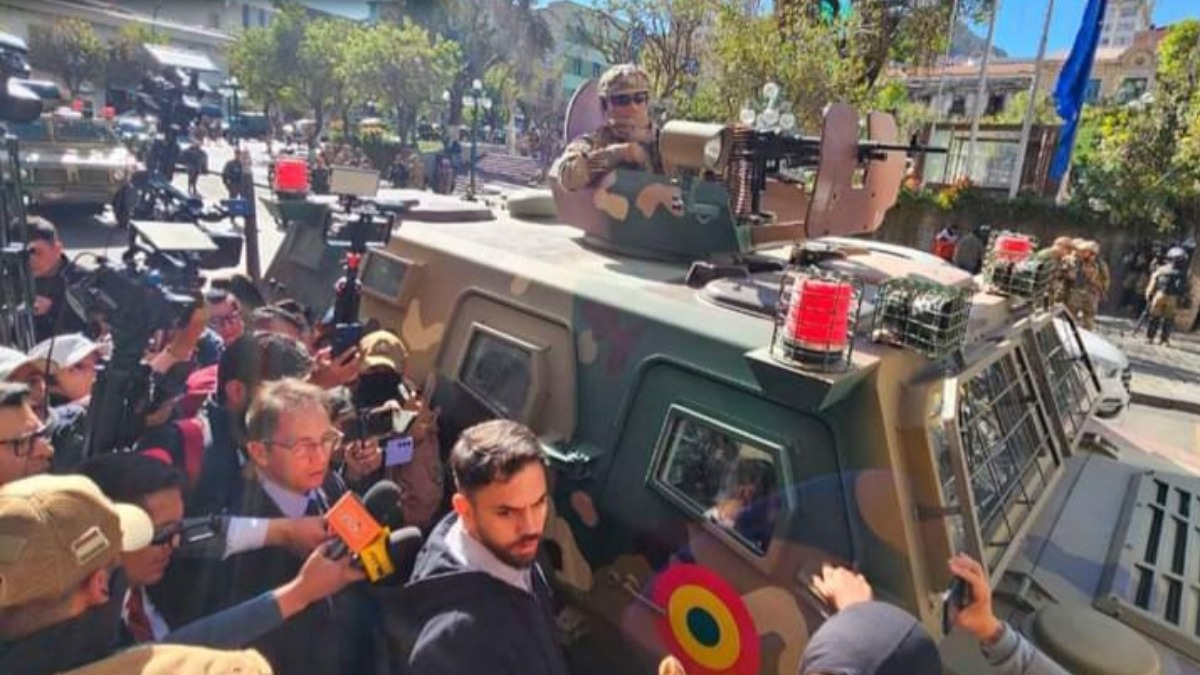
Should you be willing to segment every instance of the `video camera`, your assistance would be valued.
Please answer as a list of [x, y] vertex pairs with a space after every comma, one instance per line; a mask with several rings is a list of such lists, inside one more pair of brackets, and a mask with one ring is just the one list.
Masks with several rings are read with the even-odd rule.
[[24, 42], [17, 37], [0, 32], [0, 121], [24, 123], [36, 120], [42, 112], [42, 99], [36, 94], [21, 82], [30, 76], [30, 69], [27, 58], [28, 50]]
[[193, 224], [174, 222], [132, 221], [134, 238], [120, 266], [103, 261], [95, 270], [84, 275], [66, 291], [68, 300], [80, 315], [99, 313], [106, 317], [118, 338], [127, 333], [150, 333], [183, 325], [197, 308], [197, 297], [205, 282], [200, 269], [216, 269], [227, 261], [212, 260], [211, 254], [219, 249], [211, 238]]

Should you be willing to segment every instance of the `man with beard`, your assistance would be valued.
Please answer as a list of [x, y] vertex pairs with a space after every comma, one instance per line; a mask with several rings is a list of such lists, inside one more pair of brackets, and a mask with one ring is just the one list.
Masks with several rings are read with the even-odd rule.
[[434, 528], [418, 556], [411, 580], [405, 592], [400, 641], [408, 650], [400, 671], [434, 675], [488, 672], [493, 675], [565, 675], [568, 671], [564, 655], [556, 639], [550, 586], [536, 559], [547, 518], [549, 497], [546, 465], [538, 440], [530, 429], [508, 420], [492, 420], [464, 430], [449, 457], [457, 492], [452, 497], [453, 511]]
[[562, 187], [572, 192], [593, 184], [596, 179], [613, 169], [620, 168], [661, 172], [661, 160], [657, 153], [656, 130], [649, 113], [649, 78], [645, 71], [633, 64], [622, 64], [611, 67], [601, 78], [598, 85], [602, 108], [607, 120], [603, 127], [572, 141], [565, 149], [557, 165], [553, 168]]

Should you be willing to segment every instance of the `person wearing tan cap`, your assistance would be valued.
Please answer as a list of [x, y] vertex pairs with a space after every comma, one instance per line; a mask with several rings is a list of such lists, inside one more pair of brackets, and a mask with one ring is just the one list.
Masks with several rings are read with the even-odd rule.
[[0, 673], [51, 673], [78, 667], [111, 655], [114, 646], [115, 630], [113, 597], [123, 593], [123, 581], [112, 573], [119, 567], [122, 553], [139, 550], [151, 543], [154, 535], [151, 518], [137, 506], [111, 503], [93, 482], [80, 476], [40, 476], [19, 480], [0, 488]]
[[438, 440], [437, 411], [430, 408], [428, 397], [432, 392], [420, 390], [407, 380], [405, 370], [407, 351], [401, 339], [393, 333], [381, 330], [369, 334], [361, 340], [362, 370], [355, 388], [355, 405], [361, 409], [372, 409], [386, 405], [396, 405], [417, 415], [409, 430], [411, 440], [406, 447], [412, 451], [387, 453], [389, 443], [407, 443], [403, 437], [381, 441], [382, 446], [394, 463], [384, 468], [385, 477], [398, 483], [402, 489], [402, 508], [405, 525], [424, 528], [432, 524], [444, 498], [443, 467]]
[[627, 63], [611, 66], [598, 81], [598, 88], [601, 105], [606, 118], [605, 125], [593, 132], [571, 140], [551, 171], [566, 190], [576, 191], [594, 183], [599, 177], [616, 168], [623, 168], [647, 171], [661, 171], [661, 159], [658, 155], [656, 140], [656, 129], [649, 111], [651, 82], [648, 74], [639, 66]]
[[1109, 292], [1110, 276], [1107, 264], [1099, 257], [1100, 249], [1098, 242], [1077, 238], [1074, 243], [1076, 251], [1075, 258], [1074, 275], [1068, 307], [1082, 327], [1089, 330], [1095, 327], [1095, 317], [1101, 301]]

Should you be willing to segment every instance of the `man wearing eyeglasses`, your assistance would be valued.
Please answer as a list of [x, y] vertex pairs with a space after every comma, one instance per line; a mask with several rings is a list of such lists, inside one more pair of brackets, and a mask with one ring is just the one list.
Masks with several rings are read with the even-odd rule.
[[602, 109], [606, 117], [606, 124], [596, 131], [571, 141], [556, 166], [558, 180], [565, 189], [575, 191], [593, 184], [596, 179], [613, 169], [622, 168], [650, 171], [662, 171], [656, 144], [656, 130], [649, 113], [650, 97], [650, 80], [645, 71], [633, 64], [621, 64], [609, 68], [600, 79], [598, 86]]
[[[331, 457], [343, 438], [332, 422], [327, 394], [319, 386], [290, 378], [264, 384], [251, 403], [246, 418], [246, 450], [253, 474], [245, 480], [234, 514], [260, 518], [295, 518], [322, 515], [347, 491], [338, 474], [329, 470]], [[373, 652], [361, 588], [349, 588], [325, 602], [315, 603], [254, 643], [279, 673], [325, 674], [369, 672], [367, 660]], [[229, 560], [230, 580], [226, 605], [240, 603], [287, 582], [298, 574], [304, 560], [287, 549], [262, 549], [241, 554]]]
[[44, 473], [49, 469], [53, 449], [49, 441], [49, 432], [31, 406], [29, 388], [25, 385], [0, 381], [0, 486], [33, 475]]

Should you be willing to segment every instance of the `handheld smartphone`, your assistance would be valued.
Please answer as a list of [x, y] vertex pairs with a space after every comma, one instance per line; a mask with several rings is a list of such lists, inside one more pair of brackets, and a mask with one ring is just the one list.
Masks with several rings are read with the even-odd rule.
[[412, 461], [414, 452], [414, 444], [411, 436], [405, 435], [391, 439], [385, 444], [384, 451], [384, 467], [391, 467], [406, 464]]
[[953, 627], [958, 613], [973, 602], [970, 586], [962, 578], [954, 576], [949, 589], [943, 595], [943, 605], [942, 622], [943, 634], [949, 634]]
[[364, 438], [385, 437], [407, 434], [417, 415], [409, 411], [384, 409], [361, 414], [357, 417], [343, 424], [342, 432], [346, 435], [348, 440], [360, 440]]
[[335, 330], [331, 346], [332, 354], [336, 357], [345, 353], [350, 349], [357, 346], [362, 336], [363, 330], [363, 325], [358, 322], [344, 324], [336, 324]]

